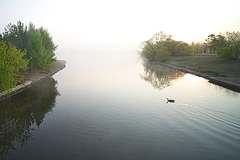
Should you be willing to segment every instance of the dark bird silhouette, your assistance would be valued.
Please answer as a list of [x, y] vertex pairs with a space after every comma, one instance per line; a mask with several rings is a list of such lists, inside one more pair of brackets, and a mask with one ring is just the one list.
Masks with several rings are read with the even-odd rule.
[[175, 100], [170, 99], [166, 98], [167, 99], [167, 103], [170, 102], [171, 103], [175, 103]]

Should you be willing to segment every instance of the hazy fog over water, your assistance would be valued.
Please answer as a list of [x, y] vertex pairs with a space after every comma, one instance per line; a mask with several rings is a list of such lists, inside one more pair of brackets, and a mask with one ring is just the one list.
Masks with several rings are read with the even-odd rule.
[[180, 1], [176, 0], [170, 0], [166, 1], [160, 0], [79, 0], [33, 0], [9, 0], [1, 3], [0, 9], [1, 15], [0, 30], [1, 34], [8, 23], [16, 24], [19, 20], [28, 25], [30, 21], [38, 27], [42, 26], [48, 29], [54, 39], [54, 42], [59, 45], [56, 53], [59, 58], [64, 58], [69, 52], [73, 52], [77, 49], [79, 53], [90, 52], [112, 52], [116, 51], [123, 52], [129, 51], [130, 52], [137, 50], [141, 42], [147, 40], [155, 33], [161, 30], [169, 34], [174, 35], [174, 39], [185, 41], [189, 43], [193, 41], [204, 41], [208, 34], [230, 31], [237, 31], [240, 27], [240, 1], [236, 0], [203, 0], [199, 1], [185, 0]]

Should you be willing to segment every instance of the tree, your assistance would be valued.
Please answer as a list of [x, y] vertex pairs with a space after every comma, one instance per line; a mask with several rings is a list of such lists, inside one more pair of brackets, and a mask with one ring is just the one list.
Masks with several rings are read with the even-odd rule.
[[172, 41], [172, 35], [167, 35], [165, 32], [161, 31], [157, 33], [152, 36], [152, 37], [149, 41], [154, 44], [158, 43], [159, 42], [163, 42], [167, 45], [168, 42]]
[[192, 42], [190, 45], [191, 49], [193, 54], [206, 53], [207, 53], [208, 47], [207, 48], [207, 43], [202, 43], [200, 42], [196, 43]]
[[208, 47], [210, 51], [211, 52], [215, 53], [216, 51], [224, 45], [226, 44], [225, 36], [220, 33], [218, 34], [220, 35], [210, 34], [206, 40], [206, 42], [208, 45]]
[[221, 43], [221, 47], [218, 48], [217, 53], [221, 58], [237, 60], [239, 59], [240, 49], [240, 32], [226, 32], [225, 36], [221, 35], [223, 36], [221, 38], [223, 42], [224, 40], [224, 43]]
[[3, 34], [3, 39], [6, 41], [11, 43], [17, 47], [17, 48], [22, 50], [23, 52], [27, 47], [27, 35], [26, 37], [27, 31], [27, 26], [25, 26], [22, 22], [18, 21], [17, 24], [18, 25], [11, 24], [11, 23], [7, 25], [6, 29], [5, 27], [5, 32]]
[[42, 55], [44, 48], [43, 48], [41, 36], [39, 32], [31, 22], [29, 25], [29, 28], [27, 34], [28, 43], [27, 44], [27, 56], [30, 61], [29, 63], [31, 71], [34, 69], [32, 68], [41, 69], [40, 65], [38, 64], [40, 63], [39, 58]]
[[56, 50], [57, 46], [54, 45], [52, 38], [47, 30], [42, 27], [39, 30], [40, 36], [41, 34], [42, 43], [44, 50], [42, 54], [39, 58], [40, 63], [39, 63], [41, 67], [42, 68], [46, 70], [48, 70], [52, 68], [53, 67], [52, 64], [55, 60], [56, 62], [55, 55], [54, 51]]
[[164, 46], [163, 42], [156, 42], [154, 45], [151, 41], [148, 41], [144, 42], [144, 47], [142, 53], [145, 57], [146, 58], [150, 60], [156, 60], [165, 61], [169, 59], [171, 53], [169, 52], [167, 47]]
[[186, 43], [182, 41], [178, 41], [172, 40], [167, 43], [167, 47], [172, 56], [187, 55], [191, 53], [191, 47]]
[[28, 27], [23, 24], [23, 23], [19, 21], [16, 26], [10, 23], [5, 29], [5, 31], [3, 34], [3, 39], [11, 43], [23, 51], [27, 48], [27, 52], [26, 57], [30, 60], [29, 65], [30, 70], [37, 69], [49, 70], [53, 67], [52, 64], [56, 59], [55, 60], [55, 55], [54, 51], [56, 50], [57, 46], [55, 46], [50, 35], [47, 30], [42, 27], [38, 29], [37, 30], [31, 22]]
[[17, 49], [16, 47], [11, 44], [6, 44], [2, 39], [0, 42], [0, 76], [0, 92], [1, 92], [7, 89], [14, 87], [19, 83], [22, 82], [24, 77], [23, 74], [27, 69], [28, 64], [28, 60], [24, 58], [26, 54], [26, 50], [22, 51]]
[[168, 35], [161, 31], [153, 35], [153, 37], [149, 40], [142, 43], [142, 49], [143, 49], [142, 53], [145, 57], [146, 58], [150, 60], [156, 60], [165, 61], [169, 59], [170, 55], [174, 55], [172, 56], [179, 55], [185, 55], [190, 54], [191, 50], [190, 46], [186, 43], [181, 41], [177, 41], [173, 40], [171, 35]]
[[146, 58], [150, 60], [154, 60], [156, 53], [154, 46], [154, 44], [150, 41], [145, 41], [143, 44], [144, 48], [143, 46], [143, 50], [142, 53], [145, 57]]
[[226, 35], [227, 43], [230, 48], [231, 52], [231, 59], [239, 60], [237, 59], [239, 59], [240, 49], [240, 32], [227, 32]]
[[157, 43], [154, 47], [156, 52], [155, 55], [154, 59], [157, 60], [164, 61], [168, 60], [171, 54], [168, 50], [167, 46], [166, 48], [162, 43]]
[[231, 48], [229, 46], [225, 45], [225, 46], [220, 47], [217, 51], [218, 56], [225, 59], [230, 59], [231, 57]]

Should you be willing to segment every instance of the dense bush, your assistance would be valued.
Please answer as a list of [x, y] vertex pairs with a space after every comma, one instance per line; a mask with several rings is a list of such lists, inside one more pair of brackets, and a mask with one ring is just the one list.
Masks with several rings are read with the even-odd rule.
[[0, 85], [0, 92], [1, 92], [7, 89], [15, 86], [19, 83], [23, 81], [23, 74], [27, 69], [28, 64], [28, 60], [24, 58], [26, 54], [26, 50], [25, 50], [22, 52], [19, 48], [19, 50], [14, 46], [10, 44], [6, 44], [3, 40], [0, 40]]
[[229, 46], [225, 45], [225, 46], [220, 47], [217, 51], [218, 56], [225, 59], [230, 59], [231, 57], [231, 48]]
[[168, 42], [167, 47], [169, 51], [170, 53], [171, 51], [171, 56], [174, 56], [187, 55], [191, 53], [191, 47], [186, 43], [182, 41], [178, 41], [172, 40]]
[[190, 46], [186, 43], [181, 41], [177, 41], [173, 40], [171, 35], [166, 35], [165, 33], [161, 32], [158, 33], [153, 35], [153, 37], [149, 40], [142, 43], [143, 47], [142, 48], [142, 53], [144, 56], [146, 58], [150, 60], [156, 60], [165, 61], [169, 59], [170, 55], [172, 56], [181, 55], [185, 55], [190, 54], [191, 50]]
[[142, 52], [145, 57], [150, 60], [157, 60], [164, 61], [168, 59], [171, 53], [168, 50], [165, 46], [161, 43], [152, 44], [150, 41], [147, 41], [146, 40], [145, 45]]

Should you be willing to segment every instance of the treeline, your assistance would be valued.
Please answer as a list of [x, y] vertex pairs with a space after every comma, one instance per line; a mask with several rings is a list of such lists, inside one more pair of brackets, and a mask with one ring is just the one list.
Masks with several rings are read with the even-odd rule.
[[210, 52], [216, 52], [221, 58], [237, 60], [239, 59], [240, 49], [240, 32], [226, 32], [225, 34], [221, 34], [221, 33], [217, 35], [213, 34], [209, 35], [207, 39], [206, 40], [210, 50]]
[[197, 43], [192, 42], [191, 44], [187, 44], [187, 43], [181, 41], [177, 41], [173, 40], [171, 35], [168, 35], [161, 31], [161, 32], [158, 33], [153, 35], [153, 37], [149, 40], [142, 43], [142, 49], [143, 49], [142, 53], [147, 59], [151, 60], [155, 60], [166, 61], [170, 56], [181, 55], [199, 54], [202, 53], [215, 53], [222, 58], [229, 59], [237, 60], [239, 59], [240, 49], [240, 32], [226, 32], [225, 34], [221, 34], [221, 33], [217, 35], [213, 34], [210, 34], [203, 44], [199, 42]]
[[19, 21], [16, 25], [11, 23], [7, 25], [4, 32], [0, 36], [0, 92], [1, 92], [7, 89], [15, 86], [19, 83], [23, 82], [24, 76], [27, 72], [32, 72], [35, 70], [44, 70], [48, 71], [53, 67], [52, 63], [56, 60], [54, 51], [56, 50], [57, 46], [53, 42], [52, 38], [47, 30], [42, 27], [36, 28], [31, 22], [28, 26]]

